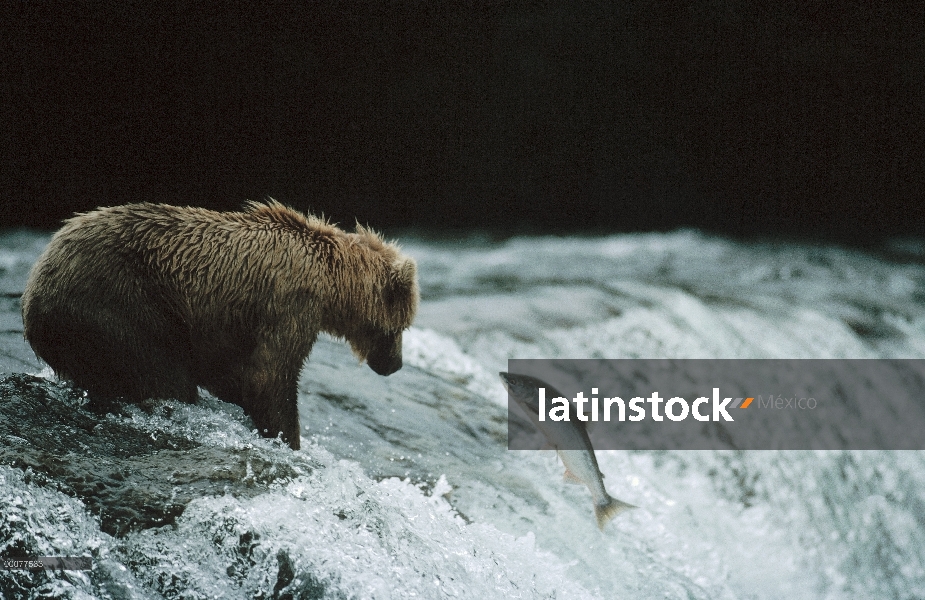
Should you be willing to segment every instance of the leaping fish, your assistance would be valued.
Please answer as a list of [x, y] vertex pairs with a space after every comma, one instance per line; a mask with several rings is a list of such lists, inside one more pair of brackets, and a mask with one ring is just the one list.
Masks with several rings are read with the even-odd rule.
[[[539, 421], [539, 387], [546, 388], [547, 397], [562, 397], [561, 393], [551, 386], [540, 380], [530, 376], [501, 372], [499, 374], [509, 394], [526, 413], [533, 424], [537, 426], [557, 452], [566, 469], [563, 478], [567, 483], [584, 484], [592, 494], [595, 514], [598, 526], [601, 530], [614, 517], [620, 513], [637, 507], [611, 497], [606, 491], [590, 439], [583, 423], [577, 420], [563, 421]], [[573, 450], [559, 448], [579, 448]]]

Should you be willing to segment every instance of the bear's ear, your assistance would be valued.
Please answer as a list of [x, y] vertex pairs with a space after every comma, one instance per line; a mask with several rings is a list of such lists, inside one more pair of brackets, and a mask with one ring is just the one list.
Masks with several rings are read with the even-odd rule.
[[416, 281], [416, 265], [415, 260], [409, 257], [402, 257], [392, 262], [393, 277], [396, 282], [409, 288], [413, 287]]
[[392, 262], [389, 280], [385, 290], [385, 301], [389, 311], [389, 320], [392, 321], [391, 329], [400, 330], [405, 329], [411, 325], [417, 310], [419, 301], [419, 293], [415, 261], [411, 258], [402, 256]]

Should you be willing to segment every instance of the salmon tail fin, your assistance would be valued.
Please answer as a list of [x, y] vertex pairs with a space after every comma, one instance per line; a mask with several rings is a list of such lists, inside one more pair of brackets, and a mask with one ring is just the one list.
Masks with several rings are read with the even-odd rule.
[[616, 516], [625, 511], [637, 508], [638, 507], [607, 496], [607, 503], [602, 505], [595, 505], [595, 514], [598, 526], [602, 530], [607, 523]]
[[584, 482], [573, 473], [570, 470], [566, 469], [563, 475], [563, 481], [570, 484], [583, 485]]

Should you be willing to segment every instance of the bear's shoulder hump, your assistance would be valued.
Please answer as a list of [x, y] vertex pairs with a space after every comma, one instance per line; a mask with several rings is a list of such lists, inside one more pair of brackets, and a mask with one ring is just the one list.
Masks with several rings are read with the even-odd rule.
[[247, 202], [245, 211], [249, 218], [259, 221], [270, 223], [301, 233], [310, 234], [320, 234], [324, 236], [333, 236], [339, 233], [339, 229], [323, 218], [319, 218], [312, 215], [307, 215], [286, 206], [270, 198], [267, 202]]

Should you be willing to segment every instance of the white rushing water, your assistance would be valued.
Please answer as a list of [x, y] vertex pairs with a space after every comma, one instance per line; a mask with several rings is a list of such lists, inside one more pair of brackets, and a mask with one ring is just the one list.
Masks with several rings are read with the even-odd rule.
[[[415, 326], [404, 337], [405, 369], [385, 379], [355, 362], [344, 343], [322, 338], [303, 372], [300, 390], [303, 448], [296, 453], [255, 436], [239, 408], [205, 397], [195, 407], [167, 402], [167, 409], [107, 416], [113, 422], [155, 438], [170, 435], [228, 454], [254, 448], [292, 471], [249, 494], [205, 493], [189, 502], [174, 523], [113, 536], [87, 502], [14, 466], [0, 465], [0, 555], [94, 556], [94, 571], [53, 573], [43, 580], [0, 574], [8, 597], [106, 598], [602, 598], [678, 599], [925, 598], [925, 452], [751, 451], [597, 452], [610, 495], [639, 506], [598, 531], [586, 487], [566, 485], [553, 451], [506, 451], [506, 401], [497, 374], [513, 358], [925, 358], [925, 252], [911, 241], [876, 254], [825, 246], [741, 243], [691, 232], [600, 237], [523, 237], [506, 241], [402, 239], [404, 250], [417, 259], [423, 300]], [[0, 235], [0, 286], [11, 302], [47, 236], [22, 232]], [[50, 375], [25, 351], [8, 343], [6, 369]], [[2, 329], [18, 328], [12, 303], [2, 315]]]

